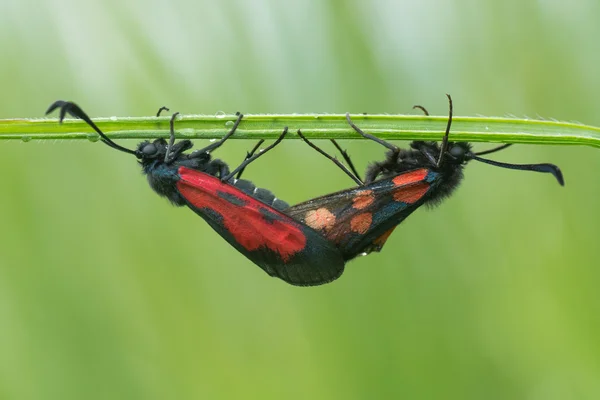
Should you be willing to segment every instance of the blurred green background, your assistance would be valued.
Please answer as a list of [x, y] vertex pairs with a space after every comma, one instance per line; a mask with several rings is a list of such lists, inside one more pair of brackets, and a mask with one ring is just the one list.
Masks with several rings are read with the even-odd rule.
[[[567, 185], [563, 189], [549, 176], [501, 169], [471, 162], [460, 190], [435, 210], [417, 210], [392, 236], [383, 251], [351, 262], [339, 281], [318, 288], [296, 288], [271, 278], [233, 249], [190, 210], [172, 207], [150, 190], [133, 158], [93, 142], [58, 141], [38, 143], [0, 142], [0, 398], [5, 399], [251, 399], [411, 398], [418, 399], [600, 399], [600, 272], [598, 266], [600, 154], [596, 148], [517, 146], [493, 157], [506, 162], [554, 162], [562, 168]], [[435, 115], [447, 114], [446, 92], [453, 95], [456, 115], [527, 115], [578, 121], [599, 126], [600, 3], [596, 0], [420, 1], [145, 1], [3, 0], [0, 4], [0, 118], [40, 117], [54, 99], [76, 100], [91, 116], [150, 116], [161, 104], [183, 113], [295, 113], [326, 112], [411, 113], [412, 104], [424, 104]], [[319, 155], [291, 139], [246, 171], [246, 176], [292, 203], [353, 185], [351, 181]], [[382, 147], [360, 140], [344, 142], [360, 169], [383, 156]], [[253, 142], [233, 141], [214, 155], [236, 165]]]

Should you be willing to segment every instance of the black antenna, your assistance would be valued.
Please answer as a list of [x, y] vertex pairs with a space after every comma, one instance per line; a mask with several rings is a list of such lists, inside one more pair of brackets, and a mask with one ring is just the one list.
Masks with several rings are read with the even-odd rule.
[[[477, 156], [481, 155], [493, 153], [507, 148], [513, 144], [504, 144], [494, 148], [480, 152], [467, 154], [468, 158], [492, 165], [504, 168], [518, 170], [525, 170], [544, 173], [551, 173], [556, 179], [561, 186], [564, 186], [564, 179], [561, 170], [556, 165], [547, 163], [535, 164], [512, 164], [489, 160]], [[449, 102], [449, 116], [445, 135], [443, 139], [440, 151], [440, 155], [437, 164], [438, 168], [442, 161], [444, 154], [447, 150], [449, 133], [453, 114], [453, 106], [451, 97], [448, 93], [447, 95]], [[422, 110], [423, 110], [423, 107], [419, 106], [414, 106]]]
[[560, 169], [555, 165], [547, 163], [535, 164], [511, 164], [494, 161], [478, 157], [474, 154], [471, 154], [471, 158], [478, 161], [492, 165], [504, 168], [518, 170], [525, 170], [537, 172], [547, 173], [551, 173], [557, 180], [560, 185], [564, 187], [564, 181], [562, 173]]
[[448, 144], [448, 140], [453, 114], [453, 105], [451, 96], [448, 94], [445, 95], [448, 97], [449, 103], [449, 115], [446, 129], [445, 134], [443, 138], [442, 143], [440, 150], [440, 154], [437, 163], [437, 167], [440, 167], [444, 156], [447, 150]]
[[54, 111], [56, 109], [60, 107], [59, 122], [62, 123], [66, 114], [67, 113], [76, 118], [82, 119], [85, 122], [97, 132], [100, 136], [102, 141], [109, 146], [120, 151], [138, 156], [136, 151], [128, 149], [117, 144], [107, 137], [96, 125], [82, 109], [74, 103], [60, 100], [53, 102], [46, 111], [46, 115]]
[[473, 153], [476, 155], [483, 155], [493, 153], [502, 150], [511, 146], [512, 146], [512, 143], [507, 143], [491, 149], [479, 152]]
[[[170, 122], [170, 137], [166, 150], [164, 160], [165, 164], [169, 162], [170, 154], [174, 144], [175, 144], [175, 139], [174, 122], [176, 118], [179, 114], [179, 112], [175, 112], [171, 117]], [[169, 110], [165, 107], [161, 107], [157, 113], [157, 117], [158, 117], [160, 113], [164, 108], [167, 112]]]

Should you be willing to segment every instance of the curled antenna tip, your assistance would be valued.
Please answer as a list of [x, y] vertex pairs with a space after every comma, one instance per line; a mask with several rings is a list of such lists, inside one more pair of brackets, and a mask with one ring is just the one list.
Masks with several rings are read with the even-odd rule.
[[476, 155], [472, 155], [472, 159], [488, 164], [504, 168], [516, 170], [522, 170], [538, 172], [544, 173], [548, 173], [552, 174], [561, 186], [564, 186], [564, 179], [561, 170], [556, 165], [547, 163], [537, 164], [512, 164], [495, 161], [479, 157]]
[[45, 115], [47, 115], [54, 111], [56, 109], [63, 106], [66, 102], [61, 100], [57, 100], [49, 106], [45, 113]]
[[554, 175], [558, 182], [561, 186], [564, 186], [565, 184], [562, 172], [561, 171], [556, 165], [550, 164], [549, 163], [549, 167], [553, 169], [553, 170], [552, 174]]

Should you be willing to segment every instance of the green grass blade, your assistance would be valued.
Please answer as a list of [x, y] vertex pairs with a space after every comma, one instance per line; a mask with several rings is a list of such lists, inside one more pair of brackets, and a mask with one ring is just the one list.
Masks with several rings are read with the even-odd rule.
[[[576, 144], [600, 147], [600, 128], [571, 122], [530, 119], [486, 117], [453, 117], [451, 137], [455, 141], [519, 143], [572, 145]], [[344, 115], [334, 114], [262, 114], [258, 115], [246, 115], [234, 137], [238, 139], [271, 139], [277, 137], [287, 125], [293, 133], [299, 128], [309, 139], [357, 139], [361, 138], [348, 125]], [[366, 132], [385, 139], [416, 140], [441, 140], [447, 121], [447, 116], [380, 115], [352, 115], [353, 121]], [[0, 119], [0, 140], [35, 140], [84, 139], [95, 140], [99, 137], [82, 121], [68, 118], [60, 125], [56, 118], [46, 119]], [[161, 117], [130, 117], [94, 118], [95, 122], [111, 139], [148, 139], [168, 136], [169, 116]], [[182, 115], [176, 122], [177, 138], [202, 139], [220, 138], [233, 124], [236, 115], [211, 116], [203, 115]], [[293, 134], [287, 138], [299, 138]]]

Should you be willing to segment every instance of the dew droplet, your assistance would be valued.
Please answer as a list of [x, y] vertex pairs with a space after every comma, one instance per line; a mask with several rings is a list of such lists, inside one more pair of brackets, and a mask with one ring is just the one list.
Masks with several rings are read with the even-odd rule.
[[117, 121], [117, 117], [115, 116], [111, 116], [109, 119], [112, 121]]
[[230, 120], [226, 122], [225, 125], [226, 127], [230, 127], [234, 125], [234, 122]]
[[487, 125], [485, 128], [486, 131], [490, 129], [489, 128]]
[[211, 139], [210, 138], [209, 142], [212, 143], [217, 141], [217, 139], [215, 138]]
[[223, 111], [217, 111], [217, 114], [216, 112], [215, 117], [221, 119], [225, 117], [226, 113]]
[[363, 252], [358, 255], [360, 256], [366, 256], [369, 254], [367, 252]]
[[87, 139], [91, 142], [97, 142], [99, 140], [100, 136], [94, 133], [91, 133], [86, 135]]
[[25, 135], [27, 136], [22, 136], [21, 138], [22, 142], [28, 142], [32, 140], [32, 137], [30, 136]]

